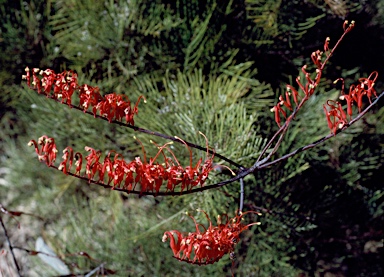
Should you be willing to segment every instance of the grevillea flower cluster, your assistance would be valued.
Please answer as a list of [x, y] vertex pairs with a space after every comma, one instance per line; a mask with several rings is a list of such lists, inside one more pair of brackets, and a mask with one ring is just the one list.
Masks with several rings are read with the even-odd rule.
[[[292, 100], [296, 105], [296, 110], [300, 109], [305, 102], [314, 94], [315, 90], [319, 84], [322, 74], [322, 72], [327, 62], [338, 45], [345, 35], [349, 32], [354, 28], [354, 24], [353, 20], [349, 25], [346, 20], [343, 27], [345, 31], [333, 49], [329, 48], [330, 39], [331, 38], [327, 37], [324, 43], [324, 52], [319, 50], [316, 51], [311, 54], [311, 58], [316, 68], [315, 77], [311, 79], [311, 74], [307, 70], [307, 65], [304, 65], [301, 70], [305, 77], [305, 82], [303, 83], [299, 75], [296, 79], [296, 83], [298, 84], [299, 88], [304, 94], [304, 97], [300, 96], [298, 91], [292, 86], [288, 84], [286, 86], [286, 90], [285, 94], [279, 96], [279, 101], [271, 110], [275, 116], [275, 120], [279, 127], [281, 127], [281, 117], [285, 117], [286, 121], [291, 121], [292, 116], [287, 116], [288, 111], [293, 111], [293, 107]], [[324, 53], [326, 57], [323, 62]]]
[[359, 85], [351, 85], [348, 94], [344, 94], [344, 81], [341, 77], [334, 82], [342, 81], [343, 85], [342, 86], [341, 96], [338, 98], [341, 100], [345, 100], [347, 105], [347, 113], [345, 113], [344, 109], [340, 102], [332, 100], [328, 100], [326, 104], [323, 107], [326, 117], [329, 129], [335, 134], [337, 129], [341, 129], [351, 120], [353, 112], [352, 106], [356, 105], [360, 114], [363, 102], [363, 98], [366, 97], [370, 102], [373, 95], [377, 98], [377, 94], [374, 88], [375, 82], [378, 76], [378, 72], [374, 71], [366, 78], [359, 78]]
[[81, 85], [78, 84], [77, 74], [73, 71], [65, 71], [61, 73], [55, 73], [52, 69], [41, 70], [37, 68], [30, 69], [27, 67], [25, 68], [26, 74], [21, 77], [26, 80], [29, 88], [36, 89], [39, 94], [44, 94], [48, 97], [57, 100], [61, 99], [61, 103], [64, 103], [72, 107], [73, 95], [76, 94], [79, 102], [79, 108], [85, 112], [91, 109], [94, 116], [99, 115], [107, 118], [110, 122], [114, 120], [121, 121], [125, 118], [127, 124], [134, 125], [134, 117], [138, 112], [138, 105], [140, 101], [144, 97], [140, 95], [134, 107], [132, 107], [131, 103], [126, 95], [120, 95], [113, 93], [102, 96], [98, 87], [93, 87], [87, 84]]
[[[344, 30], [343, 34], [333, 49], [329, 49], [330, 38], [327, 37], [324, 44], [324, 52], [317, 50], [311, 54], [311, 58], [316, 68], [316, 76], [312, 79], [310, 75], [306, 70], [308, 66], [304, 65], [302, 68], [302, 72], [305, 77], [306, 81], [303, 85], [300, 76], [296, 78], [296, 82], [303, 93], [304, 91], [304, 97], [300, 100], [299, 92], [292, 85], [287, 85], [285, 94], [279, 96], [279, 101], [271, 110], [275, 115], [275, 120], [279, 127], [281, 127], [281, 117], [285, 117], [286, 121], [290, 121], [294, 113], [290, 116], [287, 116], [288, 111], [293, 111], [292, 99], [296, 106], [296, 113], [315, 91], [315, 89], [318, 85], [325, 65], [338, 45], [346, 34], [354, 28], [354, 24], [353, 20], [350, 25], [346, 20], [343, 26]], [[348, 95], [344, 93], [344, 81], [341, 77], [334, 82], [343, 81], [342, 95], [339, 98], [347, 102], [347, 114], [346, 114], [341, 103], [333, 100], [328, 100], [323, 106], [326, 116], [328, 126], [332, 133], [336, 134], [337, 129], [341, 129], [349, 122], [347, 116], [348, 115], [350, 121], [352, 114], [352, 106], [356, 104], [360, 113], [362, 106], [364, 96], [368, 98], [371, 103], [372, 94], [377, 97], [376, 92], [373, 87], [377, 78], [378, 74], [375, 70], [368, 78], [359, 78], [359, 85], [351, 85]], [[323, 60], [324, 53], [326, 57], [324, 61]]]
[[[111, 150], [102, 160], [100, 152], [88, 146], [84, 149], [90, 153], [83, 159], [83, 155], [77, 151], [75, 154], [71, 147], [64, 148], [61, 164], [56, 168], [67, 174], [71, 171], [72, 164], [75, 164], [76, 168], [73, 174], [76, 176], [81, 176], [81, 170], [85, 161], [85, 172], [84, 176], [90, 181], [129, 191], [135, 191], [139, 183], [141, 193], [148, 192], [156, 194], [160, 192], [163, 187], [166, 186], [165, 191], [179, 191], [190, 190], [198, 185], [203, 186], [207, 178], [210, 171], [214, 169], [213, 162], [214, 155], [208, 156], [208, 141], [207, 144], [207, 157], [203, 165], [201, 158], [194, 167], [192, 161], [192, 151], [184, 141], [179, 138], [188, 148], [190, 152], [190, 166], [182, 167], [174, 154], [168, 147], [171, 142], [160, 146], [156, 145], [159, 150], [155, 157], [151, 158], [147, 161], [146, 153], [141, 143], [144, 156], [143, 161], [139, 156], [130, 162], [125, 161], [122, 155]], [[43, 135], [38, 141], [30, 140], [29, 145], [34, 146], [40, 161], [44, 161], [47, 165], [51, 167], [56, 158], [57, 149], [53, 139]], [[161, 154], [164, 158], [164, 163], [155, 162]], [[166, 150], [172, 154], [172, 158], [167, 157], [164, 152]]]
[[253, 213], [261, 215], [257, 212], [252, 211], [241, 213], [230, 220], [227, 215], [224, 215], [226, 221], [222, 223], [222, 219], [219, 215], [217, 221], [217, 226], [213, 226], [211, 221], [206, 212], [202, 211], [206, 216], [209, 222], [208, 228], [201, 224], [197, 223], [194, 217], [190, 216], [195, 224], [196, 232], [184, 233], [176, 230], [166, 231], [163, 236], [162, 241], [165, 242], [169, 239], [171, 248], [175, 258], [181, 261], [201, 265], [211, 264], [216, 262], [221, 259], [224, 255], [229, 253], [232, 259], [233, 255], [234, 249], [239, 240], [240, 234], [251, 226], [261, 224], [257, 222], [246, 225], [242, 223], [242, 217], [249, 213]]

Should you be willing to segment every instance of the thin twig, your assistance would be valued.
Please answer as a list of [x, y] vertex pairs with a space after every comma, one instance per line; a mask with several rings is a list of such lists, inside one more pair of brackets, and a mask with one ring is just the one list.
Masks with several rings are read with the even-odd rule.
[[98, 267], [97, 267], [90, 271], [88, 274], [84, 275], [84, 277], [91, 277], [94, 273], [98, 272], [102, 269], [104, 268], [105, 263], [100, 264]]
[[19, 277], [21, 277], [22, 276], [20, 272], [21, 270], [19, 266], [15, 256], [14, 254], [13, 247], [10, 241], [7, 230], [2, 219], [2, 217], [0, 214], [0, 221], [2, 228], [3, 228], [6, 239], [9, 246], [10, 251], [13, 258], [14, 263]]
[[338, 46], [344, 38], [348, 32], [349, 33], [354, 27], [354, 25], [353, 20], [352, 22], [344, 31], [344, 32], [338, 40], [337, 42], [331, 50], [322, 64], [321, 69], [320, 67], [321, 72], [324, 68], [326, 64], [335, 51]]
[[244, 181], [242, 177], [240, 180], [240, 193], [239, 208], [239, 214], [241, 214], [243, 209], [244, 201]]
[[[269, 148], [277, 136], [282, 132], [283, 132], [286, 126], [287, 122], [285, 122], [273, 136], [265, 146], [263, 150], [261, 152], [256, 162], [257, 163], [259, 163], [262, 157], [266, 152]], [[265, 159], [263, 160], [268, 160], [266, 159]]]

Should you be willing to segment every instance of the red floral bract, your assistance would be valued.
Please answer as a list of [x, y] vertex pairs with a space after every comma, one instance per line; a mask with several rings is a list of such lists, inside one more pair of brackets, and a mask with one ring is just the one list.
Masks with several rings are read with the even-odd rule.
[[258, 212], [251, 211], [239, 214], [230, 220], [227, 215], [224, 215], [225, 219], [225, 224], [219, 215], [216, 226], [213, 226], [211, 221], [206, 212], [202, 211], [206, 216], [209, 222], [208, 228], [196, 222], [195, 218], [191, 216], [195, 224], [196, 230], [197, 231], [186, 234], [176, 230], [173, 230], [165, 232], [161, 241], [166, 242], [169, 238], [171, 248], [175, 258], [181, 261], [201, 265], [211, 264], [216, 262], [222, 258], [226, 254], [233, 253], [235, 246], [239, 241], [239, 234], [253, 225], [258, 225], [261, 223], [257, 222], [246, 225], [242, 223], [242, 217], [247, 214], [252, 213], [260, 215]]

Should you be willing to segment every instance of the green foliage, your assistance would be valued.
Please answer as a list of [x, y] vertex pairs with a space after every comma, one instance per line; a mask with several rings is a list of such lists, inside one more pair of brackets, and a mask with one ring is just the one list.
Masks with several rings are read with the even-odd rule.
[[[50, 22], [55, 33], [53, 40], [61, 55], [74, 64], [70, 67], [80, 70], [87, 66], [97, 67], [101, 65], [100, 72], [116, 73], [116, 69], [123, 74], [126, 79], [142, 73], [157, 70], [163, 71], [168, 68], [174, 68], [173, 57], [167, 54], [166, 45], [164, 39], [165, 34], [180, 24], [180, 19], [176, 18], [164, 4], [138, 1], [132, 1], [115, 3], [111, 1], [102, 2], [86, 1], [55, 1], [57, 9]], [[152, 66], [147, 67], [148, 63]]]
[[[346, 5], [336, 7], [334, 1], [209, 1], [57, 1], [34, 1], [25, 2], [1, 1], [0, 112], [0, 202], [12, 209], [16, 207], [43, 217], [44, 221], [21, 217], [21, 227], [28, 230], [28, 240], [13, 234], [14, 243], [33, 249], [35, 239], [41, 235], [61, 258], [79, 265], [75, 272], [85, 272], [105, 262], [105, 267], [118, 271], [117, 276], [230, 276], [232, 263], [228, 255], [213, 265], [199, 267], [174, 260], [168, 245], [160, 241], [165, 230], [194, 231], [194, 225], [186, 211], [203, 224], [207, 224], [206, 217], [195, 209], [206, 210], [214, 223], [217, 215], [227, 213], [232, 217], [238, 208], [239, 184], [235, 183], [222, 188], [179, 197], [143, 197], [129, 196], [94, 186], [64, 175], [37, 162], [34, 151], [26, 146], [28, 141], [44, 134], [54, 137], [60, 150], [69, 145], [79, 152], [88, 146], [104, 151], [117, 150], [129, 161], [142, 152], [133, 135], [142, 141], [149, 156], [153, 156], [158, 150], [149, 140], [166, 143], [160, 139], [111, 124], [41, 97], [18, 83], [26, 65], [62, 69], [73, 69], [78, 72], [81, 84], [98, 85], [103, 94], [114, 92], [126, 94], [133, 103], [139, 95], [145, 95], [148, 104], [139, 104], [139, 114], [135, 121], [137, 126], [175, 136], [205, 146], [205, 140], [198, 132], [206, 133], [211, 149], [247, 167], [252, 166], [277, 127], [269, 110], [283, 91], [284, 82], [294, 83], [299, 67], [311, 61], [302, 58], [322, 46], [325, 37], [332, 35], [332, 42], [341, 33], [342, 17], [348, 13], [365, 27], [372, 26], [380, 31], [382, 1], [367, 3], [340, 1]], [[333, 140], [245, 178], [245, 210], [260, 210], [262, 224], [243, 233], [241, 242], [236, 249], [237, 259], [232, 270], [239, 276], [296, 276], [300, 274], [324, 274], [337, 259], [337, 271], [349, 266], [348, 258], [360, 266], [360, 271], [348, 268], [350, 275], [381, 273], [380, 253], [362, 253], [366, 243], [378, 241], [383, 219], [383, 195], [380, 177], [383, 161], [382, 141], [384, 109], [379, 106], [363, 120]], [[329, 132], [324, 117], [322, 106], [326, 99], [336, 99], [338, 95], [330, 80], [324, 80], [294, 121], [275, 157], [279, 157], [320, 138]], [[362, 51], [351, 57], [346, 49], [337, 53], [325, 76], [342, 75], [348, 84], [365, 75], [370, 65], [362, 64], [374, 51]], [[37, 258], [28, 256], [22, 270], [38, 276], [51, 270]], [[172, 149], [182, 165], [189, 165], [189, 151], [185, 146], [173, 144]], [[211, 173], [207, 183], [211, 184], [231, 177], [218, 169]], [[192, 150], [194, 163], [207, 157], [204, 151]], [[383, 45], [379, 35], [372, 36], [364, 45]], [[345, 242], [338, 253], [331, 252], [335, 240]], [[95, 259], [66, 255], [85, 251]], [[358, 47], [357, 43], [345, 43], [349, 48]], [[376, 53], [378, 62], [384, 56]], [[378, 80], [377, 87], [382, 89], [382, 82]], [[364, 34], [352, 32], [351, 37]], [[216, 163], [228, 165], [215, 158]]]

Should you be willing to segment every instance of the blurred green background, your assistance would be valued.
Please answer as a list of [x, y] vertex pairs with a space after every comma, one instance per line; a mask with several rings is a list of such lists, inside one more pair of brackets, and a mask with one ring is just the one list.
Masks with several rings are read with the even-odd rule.
[[[2, 214], [14, 245], [34, 250], [36, 238], [40, 236], [66, 263], [73, 273], [79, 274], [90, 271], [104, 263], [105, 267], [116, 271], [116, 276], [231, 276], [232, 263], [228, 255], [214, 265], [198, 266], [180, 262], [173, 258], [169, 244], [160, 242], [164, 231], [175, 229], [186, 232], [194, 230], [193, 222], [184, 212], [195, 215], [199, 222], [207, 223], [203, 214], [195, 212], [197, 208], [207, 211], [212, 219], [223, 212], [233, 216], [238, 206], [239, 186], [236, 182], [223, 188], [180, 197], [139, 197], [103, 189], [64, 175], [39, 163], [32, 148], [27, 148], [27, 142], [44, 134], [55, 138], [60, 151], [70, 145], [78, 152], [89, 146], [104, 151], [117, 150], [129, 160], [141, 154], [141, 148], [134, 139], [135, 134], [143, 143], [150, 156], [158, 150], [150, 143], [151, 139], [162, 145], [165, 141], [102, 121], [39, 96], [20, 81], [26, 66], [58, 71], [70, 69], [77, 71], [81, 82], [100, 87], [103, 93], [124, 93], [134, 102], [141, 94], [147, 98], [147, 104], [141, 104], [135, 122], [137, 126], [171, 135], [202, 145], [206, 143], [198, 131], [204, 132], [217, 152], [247, 167], [255, 162], [262, 148], [277, 128], [270, 110], [287, 83], [292, 84], [304, 63], [311, 67], [310, 54], [323, 46], [326, 36], [334, 44], [343, 32], [342, 25], [345, 19], [356, 21], [356, 27], [344, 40], [325, 70], [320, 87], [293, 123], [275, 158], [316, 140], [329, 133], [322, 107], [327, 99], [336, 99], [338, 92], [332, 81], [342, 76], [348, 85], [376, 70], [380, 72], [376, 87], [378, 92], [383, 91], [384, 37], [384, 0], [364, 1], [271, 1], [196, 0], [156, 1], [93, 1], [89, 0], [25, 1], [0, 0], [0, 203], [9, 209], [32, 213], [43, 218], [21, 216], [19, 230], [14, 220]], [[383, 182], [383, 159], [384, 110], [382, 100], [361, 120], [345, 132], [317, 147], [245, 179], [245, 210], [263, 209], [262, 224], [243, 233], [241, 242], [237, 246], [233, 270], [236, 276], [383, 276]], [[58, 276], [58, 272], [35, 256], [28, 255], [25, 251], [15, 250], [24, 276]], [[1, 273], [16, 276], [13, 270], [9, 254], [0, 257]], [[173, 148], [182, 164], [188, 164], [189, 152], [182, 146], [176, 144]], [[212, 184], [227, 177], [213, 172], [206, 184]], [[69, 255], [81, 251], [86, 252], [95, 259]], [[194, 151], [194, 161], [205, 157], [205, 152]], [[4, 234], [0, 231], [1, 247], [7, 249]]]

